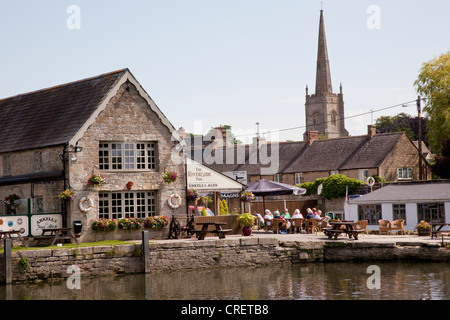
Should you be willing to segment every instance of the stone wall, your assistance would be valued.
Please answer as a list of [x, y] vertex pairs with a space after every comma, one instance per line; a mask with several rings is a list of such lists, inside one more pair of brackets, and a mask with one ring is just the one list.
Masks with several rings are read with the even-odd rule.
[[[179, 270], [205, 268], [215, 268], [272, 265], [270, 264], [327, 262], [365, 260], [413, 260], [450, 261], [450, 249], [443, 247], [438, 243], [416, 242], [393, 242], [379, 243], [357, 242], [323, 241], [300, 242], [296, 241], [280, 241], [274, 238], [241, 237], [241, 238], [217, 240], [213, 238], [202, 241], [170, 241], [150, 242], [147, 257], [149, 272], [161, 270]], [[13, 252], [11, 256], [12, 276], [12, 282], [56, 278], [67, 278], [72, 274], [67, 272], [69, 266], [75, 265], [80, 268], [81, 276], [86, 276], [143, 273], [144, 269], [144, 260], [141, 242], [134, 244], [111, 246], [81, 247], [70, 249], [59, 248], [53, 249], [29, 250]], [[1, 279], [5, 277], [2, 257], [0, 261]]]
[[[88, 128], [81, 139], [76, 144], [84, 149], [77, 154], [77, 161], [70, 163], [70, 184], [77, 194], [77, 200], [85, 196], [91, 198], [94, 202], [94, 208], [87, 213], [82, 213], [78, 207], [78, 201], [70, 205], [69, 225], [76, 220], [83, 221], [83, 232], [80, 241], [91, 241], [94, 237], [90, 225], [92, 219], [98, 219], [99, 192], [112, 192], [127, 191], [126, 185], [130, 181], [134, 182], [131, 191], [157, 191], [156, 215], [172, 216], [172, 214], [182, 217], [186, 217], [185, 196], [185, 188], [184, 165], [172, 163], [171, 155], [174, 144], [171, 140], [171, 132], [161, 121], [156, 113], [152, 111], [147, 102], [130, 82], [125, 82], [107, 104], [105, 108]], [[155, 170], [99, 170], [99, 141], [112, 142], [146, 142], [155, 141], [157, 145], [157, 161]], [[106, 177], [106, 184], [99, 186], [88, 185], [88, 179], [93, 172], [100, 173]], [[175, 210], [171, 209], [167, 203], [168, 196], [174, 193], [179, 194], [182, 199], [183, 205]], [[162, 176], [168, 170], [176, 171], [180, 177], [175, 183], [167, 183], [163, 181]]]

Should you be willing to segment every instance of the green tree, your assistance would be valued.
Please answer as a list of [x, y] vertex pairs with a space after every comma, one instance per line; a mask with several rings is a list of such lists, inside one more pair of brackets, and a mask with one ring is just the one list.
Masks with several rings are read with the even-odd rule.
[[414, 84], [418, 93], [427, 99], [423, 109], [429, 123], [428, 132], [428, 140], [432, 152], [436, 154], [441, 154], [443, 147], [443, 141], [450, 137], [450, 51], [436, 58], [424, 63], [423, 64], [418, 77]]
[[432, 171], [437, 177], [445, 179], [450, 179], [450, 138], [446, 139], [445, 139], [443, 143], [442, 156], [436, 156], [435, 161], [435, 162], [432, 166]]
[[[382, 133], [398, 132], [405, 131], [408, 137], [413, 141], [418, 141], [418, 117], [413, 117], [405, 113], [400, 113], [394, 116], [381, 116], [376, 119], [376, 126], [377, 132]], [[427, 128], [427, 123], [426, 119], [422, 117], [421, 120], [421, 132], [422, 130], [421, 140], [425, 142], [428, 146], [428, 142], [426, 138]]]

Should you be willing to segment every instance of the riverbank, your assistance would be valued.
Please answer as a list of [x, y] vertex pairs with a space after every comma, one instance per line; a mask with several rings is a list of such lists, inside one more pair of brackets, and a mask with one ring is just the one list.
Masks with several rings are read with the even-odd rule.
[[[148, 247], [137, 241], [131, 241], [127, 244], [69, 248], [59, 247], [31, 250], [21, 250], [11, 253], [10, 262], [11, 273], [10, 278], [13, 282], [66, 278], [72, 274], [70, 267], [75, 265], [83, 276], [91, 276], [113, 274], [131, 274], [172, 270], [180, 270], [250, 266], [258, 266], [288, 263], [292, 264], [299, 263], [376, 260], [380, 261], [391, 260], [442, 261], [450, 261], [450, 248], [442, 244], [442, 238], [434, 239], [412, 235], [361, 235], [357, 241], [342, 236], [336, 240], [330, 240], [321, 233], [315, 234], [277, 234], [254, 231], [252, 236], [230, 235], [223, 239], [216, 237], [207, 237], [203, 242], [194, 238], [170, 240], [150, 240]], [[0, 261], [1, 279], [5, 278], [4, 257]]]

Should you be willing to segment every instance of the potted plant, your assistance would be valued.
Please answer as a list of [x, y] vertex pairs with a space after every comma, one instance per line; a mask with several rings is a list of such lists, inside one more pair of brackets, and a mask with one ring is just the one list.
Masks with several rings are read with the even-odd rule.
[[239, 215], [237, 219], [239, 226], [243, 227], [243, 232], [244, 236], [250, 236], [252, 233], [252, 228], [255, 223], [255, 217], [250, 213], [244, 213], [240, 215]]
[[67, 189], [64, 191], [63, 191], [59, 194], [59, 198], [63, 201], [68, 203], [76, 198], [76, 195], [74, 191]]
[[186, 196], [187, 200], [190, 201], [196, 201], [194, 200], [198, 199], [199, 195], [197, 191], [198, 190], [192, 189], [188, 189]]
[[178, 177], [178, 174], [174, 171], [167, 171], [169, 172], [165, 172], [163, 176], [163, 180], [168, 183], [171, 183], [176, 181]]
[[102, 175], [97, 173], [93, 173], [88, 180], [89, 184], [98, 185], [102, 185], [106, 182], [106, 178]]
[[15, 214], [17, 205], [15, 202], [16, 201], [20, 199], [20, 198], [21, 197], [16, 194], [10, 194], [10, 195], [4, 198], [4, 200], [3, 200], [7, 207], [7, 214]]
[[248, 191], [244, 191], [241, 196], [241, 201], [247, 203], [247, 202], [249, 203], [253, 201], [254, 199], [255, 201], [255, 197], [253, 193]]
[[431, 225], [427, 222], [422, 220], [415, 228], [417, 229], [419, 237], [420, 236], [429, 236], [431, 231]]

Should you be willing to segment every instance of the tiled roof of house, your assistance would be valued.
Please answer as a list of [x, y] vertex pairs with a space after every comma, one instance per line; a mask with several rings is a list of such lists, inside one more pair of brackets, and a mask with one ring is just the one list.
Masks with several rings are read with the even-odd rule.
[[[309, 147], [304, 141], [290, 142], [282, 142], [278, 143], [278, 151], [276, 144], [270, 143], [267, 144], [267, 152], [264, 150], [263, 154], [268, 154], [267, 160], [279, 162], [277, 173], [291, 173], [353, 169], [358, 169], [375, 168], [380, 166], [382, 162], [397, 143], [404, 133], [399, 133], [377, 134], [369, 139], [366, 135], [346, 137], [323, 140], [316, 140]], [[218, 163], [218, 150], [215, 154], [216, 159], [214, 164], [212, 158], [204, 158], [210, 166], [217, 170], [222, 172], [233, 171], [246, 171], [250, 175], [259, 175], [262, 167], [269, 167], [270, 164], [265, 165], [260, 162], [255, 163], [250, 160], [252, 152], [256, 149], [250, 145], [238, 145], [233, 147], [233, 152], [228, 149], [229, 154], [234, 154], [234, 159], [227, 157], [227, 150], [223, 151], [223, 159], [222, 163]], [[271, 151], [278, 152], [278, 156], [270, 157]], [[239, 152], [246, 155], [238, 159]]]
[[443, 202], [450, 201], [450, 184], [447, 180], [442, 182], [436, 181], [432, 183], [406, 183], [389, 185], [370, 193], [354, 199], [350, 199], [350, 203], [355, 203], [359, 204], [366, 203], [395, 202], [417, 202], [430, 201], [434, 202], [441, 201]]
[[114, 86], [128, 69], [124, 69], [82, 80], [27, 93], [18, 95], [0, 100], [0, 153], [9, 152], [65, 144], [74, 136], [92, 114]]

